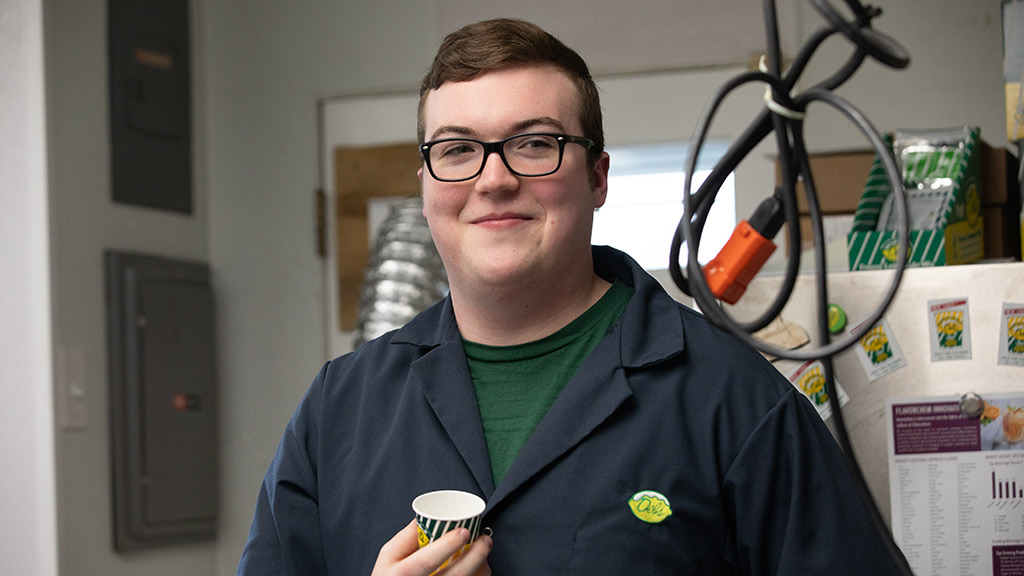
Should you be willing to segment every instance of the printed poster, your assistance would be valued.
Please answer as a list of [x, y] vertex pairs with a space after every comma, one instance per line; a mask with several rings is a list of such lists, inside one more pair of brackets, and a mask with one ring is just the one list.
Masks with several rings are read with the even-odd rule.
[[984, 395], [985, 409], [980, 418], [967, 418], [960, 412], [959, 397], [953, 396], [887, 400], [887, 416], [892, 533], [915, 573], [939, 576], [1024, 576], [1024, 391], [1017, 393]]

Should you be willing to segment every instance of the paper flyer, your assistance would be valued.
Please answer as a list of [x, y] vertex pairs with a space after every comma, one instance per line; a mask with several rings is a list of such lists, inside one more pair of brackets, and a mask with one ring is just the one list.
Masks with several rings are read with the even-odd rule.
[[971, 345], [968, 303], [966, 298], [942, 300], [928, 300], [929, 320], [929, 335], [931, 358], [931, 362], [954, 360], [971, 360]]
[[1024, 366], [1024, 304], [1018, 303], [1003, 303], [1000, 325], [1001, 336], [999, 349], [998, 364], [1013, 366]]
[[[874, 381], [899, 369], [908, 364], [897, 342], [893, 331], [887, 320], [884, 318], [861, 338], [858, 346], [853, 346], [870, 381]], [[853, 332], [861, 328], [863, 324], [850, 328], [849, 332]]]
[[960, 412], [959, 397], [951, 396], [887, 400], [887, 415], [890, 498], [893, 535], [915, 573], [939, 576], [1024, 576], [1024, 391], [1015, 393], [984, 395], [985, 410], [981, 418], [967, 418]]
[[[832, 408], [830, 399], [825, 389], [824, 369], [820, 360], [815, 360], [802, 363], [788, 373], [786, 375], [790, 382], [808, 398], [814, 406], [823, 420], [827, 420], [832, 414]], [[842, 386], [834, 379], [833, 384], [837, 392], [841, 407], [845, 406], [849, 398]]]

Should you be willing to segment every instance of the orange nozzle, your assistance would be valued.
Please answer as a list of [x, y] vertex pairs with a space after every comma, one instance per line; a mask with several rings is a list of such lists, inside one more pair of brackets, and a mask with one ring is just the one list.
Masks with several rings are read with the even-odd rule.
[[716, 297], [730, 304], [735, 304], [743, 293], [750, 282], [777, 247], [772, 241], [764, 237], [744, 219], [736, 227], [726, 245], [714, 259], [703, 267], [705, 277], [711, 291]]

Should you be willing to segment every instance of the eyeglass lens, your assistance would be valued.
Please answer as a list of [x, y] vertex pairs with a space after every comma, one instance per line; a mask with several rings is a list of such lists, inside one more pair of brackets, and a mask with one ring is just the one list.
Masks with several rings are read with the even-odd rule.
[[[561, 156], [562, 144], [555, 136], [540, 134], [525, 134], [505, 140], [500, 151], [507, 167], [513, 172], [522, 176], [537, 176], [552, 173], [558, 169]], [[445, 140], [432, 145], [429, 152], [430, 166], [435, 177], [444, 180], [456, 180], [472, 178], [482, 170], [487, 154], [483, 143], [471, 140]]]

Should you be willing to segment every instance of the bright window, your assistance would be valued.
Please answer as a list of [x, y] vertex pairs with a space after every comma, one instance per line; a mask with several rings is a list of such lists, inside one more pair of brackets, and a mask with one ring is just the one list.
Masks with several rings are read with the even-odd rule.
[[[662, 144], [607, 149], [611, 157], [608, 200], [595, 214], [592, 244], [613, 246], [629, 254], [644, 268], [650, 270], [663, 270], [668, 268], [670, 243], [683, 212], [684, 169], [687, 156], [687, 144]], [[702, 234], [697, 260], [704, 264], [714, 257], [731, 235], [736, 223], [734, 179], [730, 174], [719, 191]], [[726, 144], [711, 142], [704, 145], [691, 186], [694, 193], [726, 149]], [[685, 250], [680, 264], [686, 264]]]

